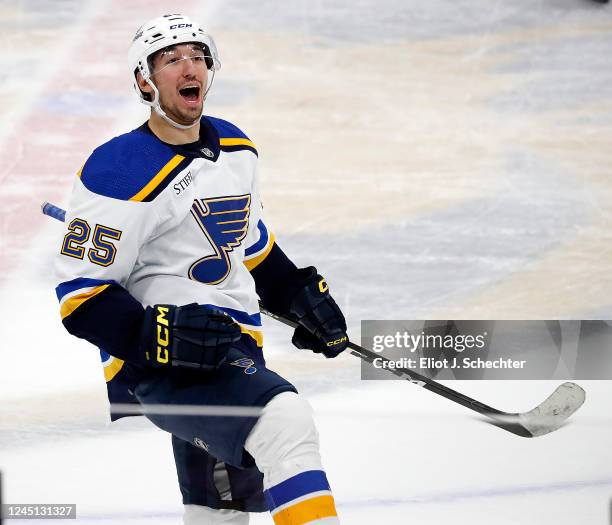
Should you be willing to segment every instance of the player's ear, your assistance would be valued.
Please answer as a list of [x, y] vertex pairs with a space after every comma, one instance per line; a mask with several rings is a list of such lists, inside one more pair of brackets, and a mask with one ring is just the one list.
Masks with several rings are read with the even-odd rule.
[[139, 89], [143, 92], [149, 94], [151, 94], [153, 91], [152, 87], [145, 81], [141, 73], [140, 72], [136, 72], [136, 79]]

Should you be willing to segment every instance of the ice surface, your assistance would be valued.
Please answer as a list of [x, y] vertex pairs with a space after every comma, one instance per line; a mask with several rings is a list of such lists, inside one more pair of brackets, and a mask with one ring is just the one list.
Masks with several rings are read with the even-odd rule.
[[[300, 264], [317, 264], [348, 317], [352, 337], [358, 340], [360, 319], [462, 318], [507, 319], [612, 318], [612, 182], [612, 8], [585, 0], [341, 1], [120, 2], [115, 0], [0, 2], [3, 50], [0, 60], [0, 243], [2, 344], [0, 348], [0, 468], [4, 475], [4, 502], [77, 502], [79, 520], [88, 523], [179, 523], [181, 508], [168, 435], [134, 418], [107, 426], [103, 378], [96, 351], [65, 333], [59, 321], [50, 266], [62, 228], [38, 212], [43, 199], [65, 206], [73, 176], [94, 146], [141, 123], [147, 117], [131, 90], [125, 52], [136, 29], [147, 18], [166, 12], [185, 12], [203, 21], [215, 36], [223, 65], [215, 81], [207, 112], [237, 122], [259, 147], [266, 214], [283, 248]], [[343, 523], [358, 524], [607, 524], [612, 493], [611, 382], [584, 381], [588, 402], [557, 432], [530, 441], [504, 432], [467, 411], [406, 382], [360, 382], [358, 361], [349, 356], [330, 362], [290, 349], [287, 329], [266, 321], [269, 365], [294, 382], [314, 406], [321, 435], [324, 459]], [[450, 386], [505, 411], [525, 411], [544, 400], [558, 384], [543, 381], [509, 382], [454, 382]], [[256, 516], [252, 523], [271, 523], [269, 516]]]

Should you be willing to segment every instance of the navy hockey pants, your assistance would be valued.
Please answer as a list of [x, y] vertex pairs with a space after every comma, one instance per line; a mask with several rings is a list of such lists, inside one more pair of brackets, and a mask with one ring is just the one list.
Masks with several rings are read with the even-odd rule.
[[[262, 476], [255, 466], [253, 459], [244, 449], [244, 442], [258, 419], [252, 416], [170, 415], [147, 414], [147, 418], [160, 428], [171, 433], [178, 476], [184, 503], [204, 505], [214, 508], [232, 508], [250, 511], [264, 511]], [[179, 369], [150, 374], [137, 385], [134, 392], [137, 399], [143, 405], [154, 404], [262, 407], [277, 394], [287, 391], [297, 392], [294, 386], [276, 373], [266, 368], [262, 358], [254, 354], [248, 346], [241, 345], [230, 350], [227, 361], [218, 370], [208, 373]], [[222, 497], [229, 487], [231, 502]]]

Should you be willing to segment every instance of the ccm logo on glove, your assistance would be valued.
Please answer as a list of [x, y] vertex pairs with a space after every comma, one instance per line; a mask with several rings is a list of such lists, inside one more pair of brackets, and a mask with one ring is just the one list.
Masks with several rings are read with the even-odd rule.
[[334, 346], [348, 341], [348, 337], [346, 336], [345, 336], [338, 339], [326, 343], [328, 347]]
[[317, 353], [321, 353], [329, 358], [335, 357], [347, 348], [349, 340], [346, 331], [346, 324], [345, 319], [340, 309], [330, 294], [327, 282], [317, 271], [313, 266], [299, 270], [299, 288], [292, 301], [288, 312], [298, 323], [291, 342], [299, 349], [309, 349]]
[[184, 306], [164, 305], [156, 305], [146, 308], [141, 337], [141, 351], [142, 361], [151, 366], [160, 368], [176, 367], [205, 370], [214, 370], [226, 362], [228, 352], [232, 345], [242, 337], [239, 325], [225, 312], [193, 303]]
[[168, 326], [169, 326], [167, 315], [170, 308], [157, 305], [155, 309], [157, 313], [156, 321], [157, 325], [157, 362], [164, 364], [167, 364], [169, 360], [168, 348], [170, 337]]

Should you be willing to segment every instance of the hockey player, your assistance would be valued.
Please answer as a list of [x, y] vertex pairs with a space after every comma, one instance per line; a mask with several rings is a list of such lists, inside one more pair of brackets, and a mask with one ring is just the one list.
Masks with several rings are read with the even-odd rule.
[[292, 340], [295, 346], [335, 357], [347, 347], [346, 323], [324, 280], [313, 267], [298, 269], [282, 252], [263, 219], [259, 191], [256, 147], [239, 128], [223, 120], [202, 115], [204, 100], [220, 64], [213, 39], [194, 22], [182, 15], [167, 15], [147, 22], [138, 31], [129, 50], [129, 65], [139, 99], [152, 109], [147, 123], [96, 148], [77, 175], [66, 219], [67, 228], [57, 260], [58, 296], [63, 324], [69, 332], [100, 347], [110, 403], [261, 407], [260, 417], [147, 415], [154, 424], [171, 433], [178, 477], [185, 507], [185, 524], [248, 523], [248, 512], [270, 511], [276, 524], [338, 523], [333, 497], [320, 460], [318, 438], [309, 406], [288, 381], [266, 368], [262, 354], [262, 331], [258, 295], [269, 310], [294, 317], [299, 323]]

